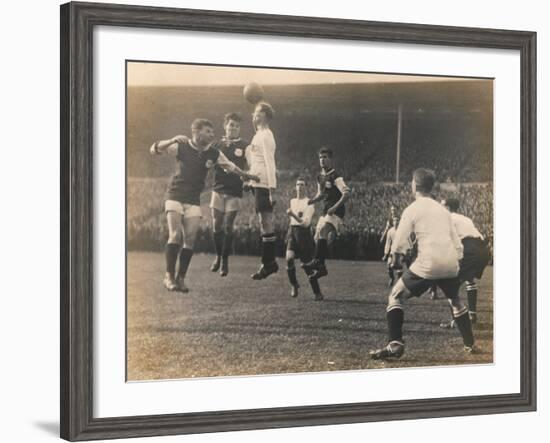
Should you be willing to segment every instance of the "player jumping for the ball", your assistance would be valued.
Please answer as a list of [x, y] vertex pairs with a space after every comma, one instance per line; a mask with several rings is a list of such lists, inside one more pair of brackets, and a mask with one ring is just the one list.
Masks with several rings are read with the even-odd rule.
[[278, 267], [275, 257], [275, 244], [276, 238], [274, 230], [272, 193], [277, 186], [275, 157], [276, 143], [269, 125], [275, 114], [271, 105], [265, 102], [261, 102], [256, 105], [252, 118], [256, 132], [250, 144], [246, 150], [246, 159], [250, 169], [250, 173], [260, 178], [257, 182], [250, 183], [253, 189], [255, 201], [255, 209], [259, 219], [262, 239], [261, 265], [257, 272], [250, 277], [255, 280], [261, 280], [278, 271]]
[[[482, 235], [476, 228], [472, 220], [465, 216], [457, 213], [460, 204], [458, 200], [454, 198], [450, 198], [442, 201], [442, 203], [451, 213], [451, 217], [458, 235], [461, 240], [464, 251], [463, 257], [460, 263], [460, 267], [458, 276], [461, 282], [466, 282], [466, 286], [469, 314], [470, 319], [473, 325], [477, 322], [477, 288], [476, 279], [480, 279], [489, 261], [489, 252]], [[442, 322], [440, 326], [443, 328], [454, 328], [456, 324], [455, 319], [448, 322]]]
[[322, 215], [319, 219], [317, 224], [315, 237], [316, 245], [314, 259], [308, 263], [303, 264], [302, 266], [310, 276], [310, 279], [317, 279], [329, 274], [325, 265], [325, 260], [328, 254], [328, 246], [337, 236], [343, 223], [343, 219], [345, 214], [345, 203], [349, 200], [351, 192], [341, 175], [332, 167], [333, 152], [330, 148], [324, 147], [319, 150], [318, 156], [321, 169], [320, 173], [317, 178], [318, 186], [318, 190], [316, 196], [309, 200], [310, 205], [322, 200], [323, 204]]
[[[308, 204], [309, 201], [305, 192], [305, 180], [299, 177], [296, 183], [296, 198], [291, 199], [290, 206], [287, 211], [290, 218], [290, 224], [287, 235], [287, 245], [286, 252], [287, 272], [291, 288], [291, 297], [297, 297], [299, 292], [299, 286], [296, 275], [295, 259], [299, 258], [304, 263], [308, 263], [312, 258], [315, 246], [313, 236], [311, 230], [311, 223], [314, 212], [314, 207]], [[317, 279], [309, 279], [316, 301], [324, 299]]]
[[[184, 281], [193, 253], [194, 246], [201, 219], [200, 194], [204, 187], [206, 175], [209, 168], [218, 165], [238, 175], [247, 180], [257, 180], [258, 177], [247, 173], [227, 159], [225, 155], [211, 146], [214, 138], [214, 132], [212, 123], [205, 119], [195, 119], [191, 125], [192, 140], [182, 134], [167, 140], [156, 141], [151, 147], [150, 152], [155, 155], [162, 154], [169, 154], [175, 157], [177, 165], [176, 173], [172, 177], [166, 193], [165, 210], [169, 231], [169, 235], [165, 250], [166, 272], [163, 284], [167, 290], [174, 291], [189, 292]], [[175, 270], [179, 255], [179, 266], [177, 276]]]
[[389, 295], [386, 315], [389, 333], [388, 345], [369, 353], [372, 359], [385, 359], [398, 358], [403, 355], [405, 347], [403, 339], [404, 303], [409, 298], [422, 295], [434, 282], [440, 287], [450, 303], [457, 326], [463, 338], [465, 352], [474, 352], [474, 339], [468, 309], [459, 298], [460, 281], [458, 277], [459, 263], [463, 253], [463, 248], [454, 226], [450, 213], [440, 204], [431, 198], [430, 194], [435, 182], [435, 174], [431, 171], [421, 168], [413, 172], [412, 191], [416, 200], [403, 211], [392, 249], [394, 269], [400, 269], [402, 255], [408, 250], [410, 234], [414, 233], [417, 241], [418, 255], [416, 259], [392, 288]]
[[[233, 225], [240, 206], [240, 202], [243, 195], [243, 183], [240, 177], [235, 174], [228, 172], [217, 164], [214, 168], [214, 182], [210, 206], [212, 214], [213, 236], [216, 253], [216, 257], [210, 269], [213, 273], [219, 270], [222, 277], [226, 276], [229, 271], [229, 258], [233, 245]], [[240, 138], [240, 134], [242, 118], [236, 113], [225, 114], [224, 121], [225, 136], [218, 142], [214, 146], [243, 171], [246, 167], [246, 161], [245, 154], [248, 143]]]

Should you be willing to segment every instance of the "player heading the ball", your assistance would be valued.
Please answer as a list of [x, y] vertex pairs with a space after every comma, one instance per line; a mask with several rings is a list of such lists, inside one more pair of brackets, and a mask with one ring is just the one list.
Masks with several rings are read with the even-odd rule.
[[260, 179], [250, 184], [254, 193], [255, 203], [255, 210], [259, 219], [261, 235], [261, 264], [257, 272], [250, 277], [255, 280], [261, 280], [278, 271], [278, 267], [275, 257], [275, 245], [276, 237], [274, 232], [273, 211], [273, 201], [272, 194], [277, 185], [275, 156], [276, 144], [274, 136], [270, 128], [270, 123], [275, 115], [273, 108], [268, 102], [260, 102], [255, 107], [252, 117], [252, 121], [256, 132], [250, 144], [246, 150], [246, 159], [250, 169], [250, 173], [256, 176]]

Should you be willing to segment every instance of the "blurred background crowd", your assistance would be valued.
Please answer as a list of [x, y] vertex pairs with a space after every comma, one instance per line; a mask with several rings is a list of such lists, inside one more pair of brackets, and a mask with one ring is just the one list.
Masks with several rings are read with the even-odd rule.
[[[485, 80], [388, 84], [296, 85], [264, 87], [277, 113], [272, 127], [277, 143], [278, 186], [274, 194], [278, 256], [283, 256], [288, 219], [285, 212], [295, 192], [295, 182], [298, 177], [306, 179], [309, 197], [316, 193], [316, 179], [319, 169], [316, 152], [322, 146], [330, 146], [335, 153], [334, 165], [352, 189], [352, 198], [347, 207], [344, 227], [331, 252], [333, 258], [355, 260], [379, 260], [383, 255], [383, 233], [390, 218], [390, 206], [396, 206], [398, 216], [413, 199], [409, 184], [412, 171], [419, 167], [434, 169], [438, 180], [433, 198], [457, 197], [461, 203], [460, 212], [472, 219], [487, 241], [492, 252], [493, 238], [493, 195], [492, 82]], [[211, 87], [205, 94], [205, 87], [132, 87], [128, 88], [127, 153], [127, 249], [161, 251], [166, 241], [167, 229], [163, 208], [166, 185], [175, 168], [173, 157], [151, 157], [147, 149], [156, 140], [189, 133], [190, 122], [196, 117], [209, 118], [215, 125], [216, 135], [223, 135], [222, 120], [225, 112], [236, 111], [244, 116], [242, 137], [250, 140], [254, 132], [248, 120], [251, 110], [242, 98], [241, 87]], [[235, 225], [235, 254], [260, 255], [260, 234], [252, 196], [245, 193]], [[198, 252], [213, 252], [209, 203], [211, 183], [209, 175], [202, 198], [203, 222], [196, 248]], [[396, 172], [398, 105], [402, 109], [400, 146], [399, 177]], [[314, 225], [322, 209], [317, 205]]]

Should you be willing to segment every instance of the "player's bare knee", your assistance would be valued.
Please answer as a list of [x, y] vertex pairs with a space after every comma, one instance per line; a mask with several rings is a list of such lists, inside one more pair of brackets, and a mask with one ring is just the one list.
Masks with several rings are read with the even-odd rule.
[[182, 235], [181, 230], [177, 231], [171, 231], [169, 232], [168, 241], [169, 244], [182, 244]]
[[397, 308], [403, 309], [404, 303], [407, 298], [409, 298], [409, 292], [401, 280], [399, 280], [393, 287], [390, 292], [388, 296], [388, 302], [387, 311]]
[[225, 214], [224, 222], [224, 226], [223, 228], [225, 233], [232, 233], [235, 219], [237, 214], [237, 211], [232, 211]]
[[321, 227], [318, 231], [318, 235], [319, 239], [321, 239], [328, 240], [330, 235], [331, 229], [332, 229], [330, 225], [326, 223], [325, 224], [321, 226]]
[[218, 214], [214, 214], [214, 210], [213, 212], [213, 231], [216, 232], [221, 232], [223, 228], [223, 216], [221, 216]]
[[273, 228], [272, 215], [271, 213], [264, 212], [259, 213], [260, 229], [262, 234], [269, 234], [273, 232]]
[[290, 250], [288, 250], [287, 249], [285, 258], [287, 262], [288, 265], [289, 261], [293, 261], [291, 262], [294, 263], [295, 255], [294, 251]]
[[183, 247], [187, 249], [191, 249], [193, 250], [195, 245], [197, 234], [197, 230], [189, 232], [185, 232], [185, 234], [183, 240]]

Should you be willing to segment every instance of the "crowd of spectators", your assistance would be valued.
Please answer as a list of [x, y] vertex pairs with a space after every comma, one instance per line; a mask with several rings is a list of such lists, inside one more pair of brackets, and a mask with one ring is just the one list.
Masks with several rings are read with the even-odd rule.
[[[394, 205], [399, 215], [413, 200], [409, 184], [384, 184], [380, 183], [372, 185], [359, 181], [352, 181], [348, 183], [352, 189], [352, 199], [348, 205], [343, 229], [331, 252], [333, 258], [355, 260], [379, 260], [383, 255], [382, 235], [390, 217], [390, 207]], [[128, 248], [135, 250], [161, 250], [166, 240], [167, 230], [162, 204], [166, 181], [157, 179], [133, 179], [128, 181]], [[459, 212], [473, 219], [474, 223], [485, 237], [492, 252], [493, 241], [493, 190], [491, 184], [465, 184], [459, 185], [443, 183], [437, 186], [433, 196], [438, 200], [453, 196], [459, 199], [461, 206]], [[255, 214], [252, 196], [245, 194], [240, 211], [235, 221], [235, 254], [250, 255], [259, 255], [261, 246], [259, 225]], [[286, 213], [290, 199], [294, 196], [294, 177], [290, 174], [285, 177], [280, 177], [278, 190], [275, 195], [275, 229], [277, 237], [276, 250], [279, 256], [284, 256], [285, 238], [288, 227], [288, 217]], [[211, 236], [211, 225], [208, 206], [209, 191], [202, 196], [203, 221], [196, 245], [197, 252], [214, 252]], [[308, 182], [308, 195], [314, 195], [316, 187], [315, 181], [311, 178]], [[320, 213], [317, 209], [314, 225]]]

